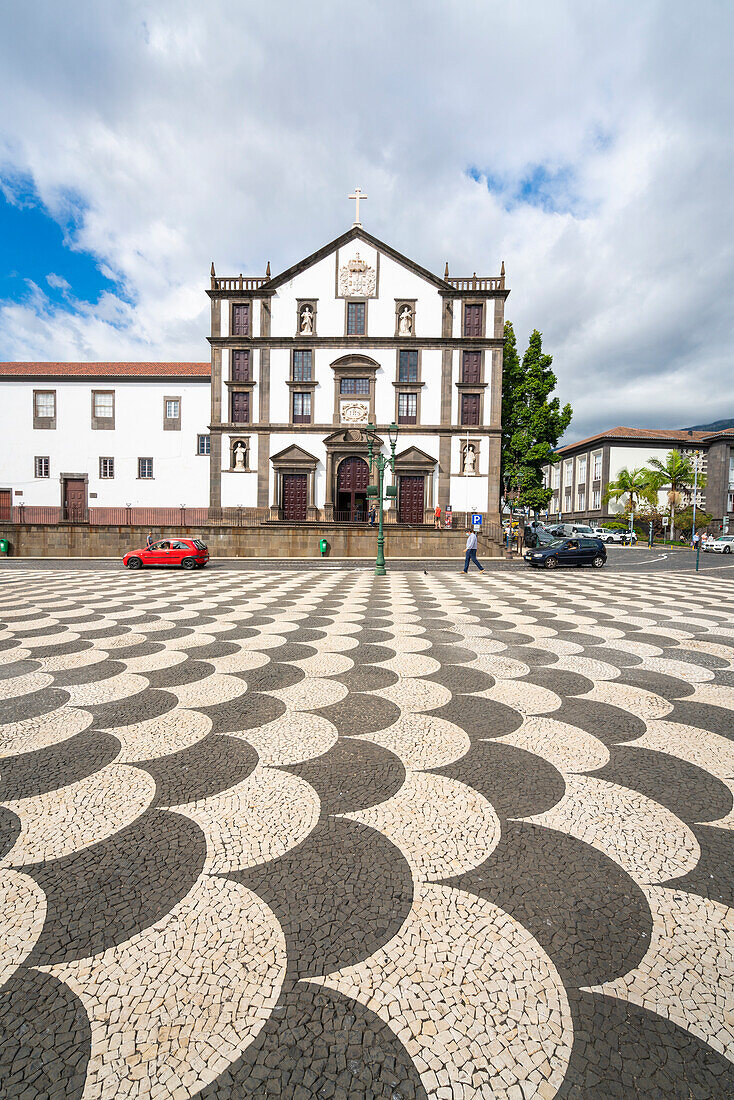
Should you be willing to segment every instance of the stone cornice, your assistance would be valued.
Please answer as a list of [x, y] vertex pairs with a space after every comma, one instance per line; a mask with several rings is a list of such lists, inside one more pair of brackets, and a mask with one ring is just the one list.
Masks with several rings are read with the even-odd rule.
[[[336, 348], [342, 350], [343, 355], [347, 355], [357, 349], [382, 348], [406, 350], [425, 350], [449, 348], [464, 350], [503, 349], [504, 338], [427, 337], [418, 339], [411, 337], [388, 337], [354, 336], [346, 337], [342, 335], [331, 337], [309, 337], [309, 348]], [[206, 337], [211, 346], [217, 348], [229, 348], [234, 350], [255, 348], [303, 350], [303, 338], [289, 337], [214, 337]]]

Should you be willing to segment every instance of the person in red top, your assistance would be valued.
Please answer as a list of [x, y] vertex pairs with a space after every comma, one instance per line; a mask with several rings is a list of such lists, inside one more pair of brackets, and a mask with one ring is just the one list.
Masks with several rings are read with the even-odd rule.
[[441, 529], [441, 510], [440, 506], [436, 506], [434, 510], [434, 525], [436, 529]]

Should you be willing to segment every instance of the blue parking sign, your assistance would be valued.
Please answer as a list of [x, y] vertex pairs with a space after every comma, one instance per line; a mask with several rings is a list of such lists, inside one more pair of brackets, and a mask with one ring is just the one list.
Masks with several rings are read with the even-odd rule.
[[474, 513], [476, 514], [472, 514], [472, 526], [476, 525], [481, 526], [483, 517], [482, 518], [482, 514]]

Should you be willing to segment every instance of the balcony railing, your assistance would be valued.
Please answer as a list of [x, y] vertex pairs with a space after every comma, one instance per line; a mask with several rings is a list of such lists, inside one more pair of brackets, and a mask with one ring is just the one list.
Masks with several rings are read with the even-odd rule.
[[211, 276], [211, 289], [219, 291], [246, 292], [249, 291], [255, 291], [265, 283], [269, 281], [268, 277], [250, 277], [241, 275], [230, 277], [220, 277], [215, 275]]
[[505, 289], [505, 276], [503, 275], [496, 277], [479, 277], [475, 274], [467, 278], [460, 278], [450, 277], [445, 280], [457, 290], [463, 292], [472, 291], [496, 291]]

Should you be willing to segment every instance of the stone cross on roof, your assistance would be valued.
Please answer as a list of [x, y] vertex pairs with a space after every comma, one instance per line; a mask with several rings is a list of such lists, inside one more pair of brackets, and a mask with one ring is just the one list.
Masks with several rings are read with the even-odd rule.
[[363, 194], [359, 188], [355, 188], [355, 193], [347, 197], [356, 200], [355, 213], [355, 220], [353, 225], [362, 227], [359, 218], [359, 206], [360, 200], [366, 200], [367, 196]]

